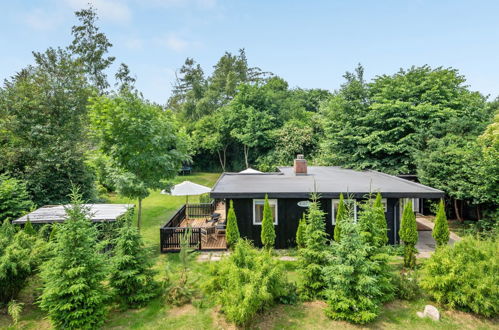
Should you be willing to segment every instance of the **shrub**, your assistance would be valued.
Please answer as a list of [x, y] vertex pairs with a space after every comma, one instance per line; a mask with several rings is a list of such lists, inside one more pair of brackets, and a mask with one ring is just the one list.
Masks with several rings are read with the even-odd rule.
[[142, 239], [137, 229], [131, 223], [131, 219], [125, 219], [126, 224], [119, 229], [119, 234], [114, 251], [113, 263], [109, 283], [114, 290], [114, 294], [123, 308], [144, 306], [144, 304], [157, 295], [158, 291], [158, 284], [153, 280], [154, 273], [151, 268], [152, 263], [143, 246]]
[[239, 240], [240, 236], [239, 229], [238, 230], [237, 220], [233, 205], [233, 201], [231, 199], [229, 210], [227, 216], [226, 237], [227, 244], [229, 248], [231, 247]]
[[299, 272], [301, 276], [298, 286], [298, 290], [302, 299], [308, 300], [316, 298], [320, 295], [324, 287], [324, 282], [322, 276], [322, 269], [327, 263], [328, 248], [327, 241], [327, 235], [325, 231], [325, 223], [324, 212], [320, 209], [317, 197], [314, 195], [308, 209], [307, 218], [307, 222], [305, 240], [305, 247], [299, 250]]
[[17, 324], [20, 318], [24, 305], [24, 303], [17, 302], [16, 300], [11, 300], [8, 304], [8, 308], [7, 310], [10, 317], [12, 318], [14, 325], [18, 325]]
[[438, 303], [445, 304], [451, 307], [480, 314], [489, 317], [499, 316], [499, 283], [497, 275], [499, 271], [499, 241], [488, 240], [482, 241], [471, 237], [467, 237], [451, 246], [445, 246], [437, 250], [424, 264], [422, 270], [421, 285]]
[[26, 185], [23, 181], [11, 178], [4, 174], [0, 175], [0, 222], [6, 219], [10, 220], [14, 220], [22, 215], [34, 207], [34, 205], [31, 201], [27, 191]]
[[435, 239], [437, 248], [448, 244], [450, 234], [446, 217], [444, 203], [442, 199], [440, 201], [439, 208], [436, 215], [434, 227], [432, 231], [432, 237]]
[[340, 195], [337, 213], [335, 219], [336, 220], [334, 230], [334, 239], [337, 243], [338, 242], [340, 241], [341, 233], [341, 226], [342, 222], [346, 219], [347, 215], [345, 207], [344, 199], [343, 194], [340, 194]]
[[44, 282], [43, 290], [40, 300], [40, 307], [47, 313], [55, 328], [75, 329], [86, 328], [98, 328], [103, 324], [106, 313], [106, 307], [105, 303], [108, 295], [103, 285], [106, 275], [106, 267], [104, 257], [99, 251], [100, 247], [96, 245], [97, 231], [89, 219], [88, 210], [84, 206], [77, 191], [73, 190], [71, 195], [72, 205], [66, 209], [67, 217], [64, 223], [58, 224], [55, 240], [50, 242], [54, 253], [53, 257], [43, 265], [41, 275]]
[[348, 237], [332, 244], [332, 253], [329, 257], [329, 265], [323, 268], [323, 276], [326, 286], [324, 293], [328, 306], [325, 310], [326, 315], [335, 320], [344, 320], [356, 323], [363, 324], [372, 321], [379, 315], [381, 302], [384, 294], [380, 284], [376, 269], [376, 262], [371, 260], [369, 257], [373, 248], [367, 244], [363, 243], [359, 231], [358, 225], [350, 222], [344, 222], [342, 225], [342, 237]]
[[28, 217], [23, 229], [25, 233], [31, 236], [35, 236], [37, 233], [33, 226], [31, 222]]
[[296, 241], [298, 248], [303, 248], [305, 247], [306, 239], [305, 235], [306, 229], [306, 214], [304, 213], [301, 219], [300, 219], [296, 234]]
[[292, 287], [288, 284], [281, 263], [272, 257], [268, 250], [257, 251], [248, 241], [241, 239], [235, 246], [232, 254], [210, 268], [210, 278], [204, 289], [213, 296], [228, 320], [239, 325], [246, 325], [259, 312], [270, 307], [276, 303], [289, 301], [292, 296], [288, 290]]
[[265, 199], [263, 213], [263, 217], [261, 227], [261, 240], [263, 245], [266, 249], [270, 249], [274, 247], [276, 236], [274, 225], [274, 220], [272, 216], [272, 212], [269, 203], [267, 194], [265, 195]]
[[404, 244], [404, 267], [414, 268], [416, 263], [416, 255], [417, 251], [415, 247], [418, 240], [417, 223], [416, 225], [415, 215], [412, 208], [412, 202], [408, 202], [404, 207], [400, 230], [399, 231], [399, 235]]
[[394, 276], [394, 282], [396, 289], [396, 294], [397, 298], [405, 300], [413, 300], [417, 298], [421, 295], [421, 289], [418, 283], [418, 277], [416, 271], [403, 271]]

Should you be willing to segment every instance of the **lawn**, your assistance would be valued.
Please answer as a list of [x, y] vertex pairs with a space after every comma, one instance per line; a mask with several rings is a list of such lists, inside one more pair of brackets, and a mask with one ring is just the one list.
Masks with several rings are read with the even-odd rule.
[[[104, 328], [109, 329], [235, 329], [233, 325], [227, 323], [208, 297], [196, 296], [194, 303], [180, 307], [169, 306], [160, 298], [153, 300], [144, 309], [121, 311], [112, 307]], [[363, 328], [404, 329], [499, 329], [498, 320], [490, 320], [465, 313], [446, 310], [439, 306], [443, 318], [438, 323], [427, 319], [421, 319], [416, 316], [416, 311], [423, 311], [424, 305], [431, 302], [423, 297], [415, 302], [397, 301], [386, 304], [378, 320]], [[263, 313], [249, 328], [256, 329], [301, 329], [362, 328], [345, 322], [332, 321], [326, 318], [323, 312], [324, 303], [318, 301], [289, 305], [279, 305]], [[157, 279], [162, 280], [165, 267], [169, 265], [173, 272], [179, 267], [178, 254], [159, 254], [159, 228], [184, 202], [186, 198], [166, 195], [162, 195], [155, 190], [143, 203], [143, 222], [142, 233], [146, 246], [155, 260], [155, 266], [158, 271]], [[17, 327], [11, 326], [11, 319], [0, 311], [0, 329], [50, 329], [50, 324], [41, 310], [33, 303], [38, 281], [35, 277], [28, 288], [23, 291], [19, 300], [26, 303], [22, 318]], [[192, 175], [179, 177], [177, 181], [189, 180], [203, 185], [212, 186], [220, 174], [212, 173], [197, 173]], [[195, 282], [202, 283], [210, 263], [194, 261], [198, 253], [194, 252], [190, 275]], [[284, 262], [290, 281], [297, 281], [296, 262], [290, 261]], [[126, 203], [134, 202], [111, 194], [107, 199], [114, 203]], [[295, 254], [295, 251], [279, 251], [279, 255], [284, 254]]]

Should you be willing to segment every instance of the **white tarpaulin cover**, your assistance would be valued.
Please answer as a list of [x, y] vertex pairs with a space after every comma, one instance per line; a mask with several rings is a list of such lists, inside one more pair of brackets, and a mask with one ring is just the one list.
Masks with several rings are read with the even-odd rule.
[[248, 168], [244, 170], [239, 172], [239, 173], [246, 174], [252, 174], [263, 173], [259, 171], [251, 168]]
[[181, 183], [174, 186], [171, 190], [170, 195], [177, 196], [182, 196], [199, 195], [210, 192], [211, 188], [198, 184], [189, 181], [185, 181]]

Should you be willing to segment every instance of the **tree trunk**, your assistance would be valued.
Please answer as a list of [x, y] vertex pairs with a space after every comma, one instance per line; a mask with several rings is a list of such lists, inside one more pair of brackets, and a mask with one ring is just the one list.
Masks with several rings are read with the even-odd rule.
[[142, 198], [139, 198], [138, 201], [138, 215], [137, 226], [140, 233], [141, 221], [142, 205]]
[[481, 220], [481, 218], [480, 205], [476, 205], [476, 208], [477, 220]]
[[224, 164], [220, 150], [218, 150], [217, 153], [218, 153], [219, 161], [221, 165], [223, 173], [224, 171], [225, 173], [225, 164]]
[[456, 217], [459, 222], [463, 222], [463, 220], [460, 214], [458, 203], [458, 201], [455, 197], [454, 200], [454, 208], [456, 215]]
[[217, 151], [219, 159], [223, 172], [227, 171], [226, 170], [226, 154], [227, 146], [225, 146], [222, 150], [222, 154], [220, 150]]
[[245, 145], [243, 145], [243, 148], [245, 160], [246, 168], [249, 168], [248, 159], [249, 148]]

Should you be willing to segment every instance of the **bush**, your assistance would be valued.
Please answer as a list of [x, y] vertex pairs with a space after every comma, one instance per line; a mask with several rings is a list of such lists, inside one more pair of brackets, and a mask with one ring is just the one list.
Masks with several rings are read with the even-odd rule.
[[14, 325], [17, 325], [24, 307], [24, 303], [17, 302], [16, 300], [11, 300], [8, 305], [8, 309], [7, 310], [10, 317], [12, 318]]
[[499, 283], [497, 275], [499, 271], [499, 241], [488, 240], [482, 241], [471, 237], [467, 237], [451, 246], [445, 246], [435, 252], [425, 263], [422, 269], [421, 286], [439, 303], [467, 311], [490, 317], [499, 316]]
[[240, 236], [239, 230], [238, 228], [236, 215], [233, 206], [233, 202], [234, 201], [230, 200], [230, 205], [229, 210], [227, 215], [226, 236], [227, 245], [229, 248], [231, 247], [239, 240]]
[[131, 219], [125, 219], [126, 224], [119, 229], [119, 234], [114, 251], [113, 264], [109, 284], [114, 290], [114, 294], [123, 308], [144, 306], [143, 305], [158, 294], [158, 284], [153, 280], [154, 273], [151, 268], [152, 263], [143, 246], [142, 239], [137, 229], [131, 223]]
[[255, 249], [248, 241], [240, 239], [235, 246], [232, 254], [210, 268], [210, 278], [205, 287], [206, 292], [213, 296], [228, 320], [239, 325], [247, 324], [257, 313], [270, 307], [279, 302], [289, 302], [293, 300], [293, 294], [289, 291], [291, 287], [287, 282], [282, 266], [278, 260], [274, 259], [269, 251], [265, 250], [260, 251]]
[[306, 243], [306, 239], [305, 235], [306, 229], [306, 214], [304, 213], [302, 218], [300, 219], [296, 234], [296, 243], [298, 248], [304, 248]]
[[337, 243], [338, 242], [340, 241], [341, 233], [341, 225], [344, 220], [345, 220], [347, 212], [346, 212], [343, 194], [340, 194], [338, 208], [335, 220], [336, 220], [334, 230], [334, 239]]
[[369, 257], [373, 248], [367, 244], [363, 243], [359, 231], [358, 225], [350, 222], [344, 222], [342, 225], [342, 237], [348, 237], [332, 244], [332, 253], [329, 257], [329, 265], [323, 268], [323, 276], [326, 286], [324, 293], [328, 306], [325, 310], [326, 315], [335, 320], [344, 320], [355, 323], [363, 324], [373, 320], [380, 314], [380, 307], [384, 294], [383, 289], [380, 285], [380, 278], [377, 273], [376, 266], [376, 262], [371, 260]]
[[327, 242], [327, 235], [325, 231], [325, 224], [324, 213], [320, 208], [316, 196], [312, 196], [313, 201], [310, 204], [307, 212], [307, 222], [305, 238], [305, 247], [299, 250], [299, 272], [301, 276], [298, 286], [298, 290], [302, 299], [309, 300], [319, 297], [325, 285], [322, 276], [322, 269], [328, 262], [327, 258], [329, 250]]
[[66, 210], [67, 218], [64, 223], [58, 224], [54, 240], [50, 242], [54, 253], [53, 257], [43, 265], [41, 275], [44, 285], [42, 294], [40, 298], [40, 307], [47, 312], [54, 327], [67, 329], [98, 328], [103, 324], [107, 310], [106, 303], [108, 295], [103, 283], [106, 277], [106, 266], [103, 254], [99, 253], [100, 248], [97, 244], [97, 231], [89, 219], [88, 210], [84, 206], [77, 191], [73, 191], [71, 198], [73, 204]]
[[412, 202], [408, 202], [404, 207], [400, 230], [399, 231], [399, 235], [404, 244], [404, 266], [412, 269], [415, 268], [416, 262], [416, 256], [417, 250], [415, 246], [418, 240], [417, 226], [412, 206]]
[[0, 221], [4, 221], [5, 219], [14, 220], [21, 216], [34, 207], [27, 192], [26, 184], [22, 181], [9, 177], [4, 174], [0, 176]]
[[444, 204], [443, 200], [440, 200], [439, 208], [436, 215], [434, 227], [432, 231], [432, 237], [435, 239], [437, 248], [448, 244], [450, 234], [446, 217]]
[[394, 276], [394, 283], [396, 288], [396, 292], [397, 298], [404, 300], [413, 300], [417, 298], [421, 295], [421, 289], [418, 283], [418, 277], [416, 271], [403, 271]]
[[265, 199], [263, 213], [263, 217], [261, 227], [261, 240], [263, 245], [266, 249], [270, 249], [274, 247], [276, 236], [274, 225], [274, 220], [272, 216], [272, 212], [269, 203], [267, 194], [265, 195]]

